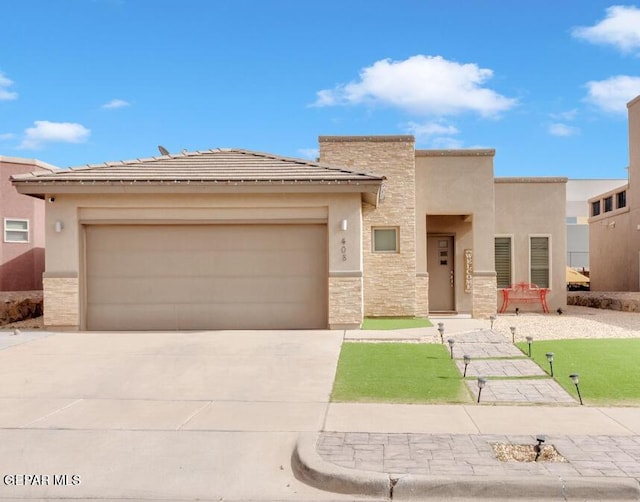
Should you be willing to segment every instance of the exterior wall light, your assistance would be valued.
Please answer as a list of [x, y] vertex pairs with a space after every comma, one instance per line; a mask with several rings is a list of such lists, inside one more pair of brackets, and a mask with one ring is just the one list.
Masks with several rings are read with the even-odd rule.
[[576, 374], [570, 374], [569, 376], [571, 380], [574, 384], [576, 388], [578, 394], [580, 405], [583, 405], [583, 402], [579, 388], [579, 374], [575, 373]]
[[61, 233], [64, 227], [64, 225], [62, 221], [58, 220], [56, 222], [55, 220], [54, 228], [56, 233]]
[[554, 375], [553, 366], [554, 354], [553, 352], [549, 352], [545, 354], [548, 362], [549, 362], [550, 368], [550, 376], [553, 377]]
[[482, 389], [485, 387], [486, 383], [486, 379], [482, 377], [478, 377], [477, 381], [478, 389], [479, 389], [478, 392], [477, 403], [480, 403]]
[[444, 324], [443, 322], [439, 322], [438, 324], [438, 328], [437, 329], [440, 335], [442, 345], [444, 342], [444, 341], [443, 337], [445, 329], [444, 328]]
[[341, 222], [340, 227], [343, 232], [348, 230], [348, 220], [346, 219], [342, 219]]
[[491, 328], [489, 329], [493, 329], [494, 323], [496, 321], [496, 317], [495, 315], [491, 315], [489, 318], [491, 323]]
[[471, 358], [470, 356], [465, 354], [464, 356], [463, 354], [464, 365], [464, 369], [463, 378], [466, 378], [467, 370], [467, 368], [470, 362], [471, 362]]
[[512, 343], [515, 343], [515, 338], [516, 328], [515, 326], [511, 326], [510, 329], [512, 336]]
[[531, 357], [532, 353], [531, 347], [533, 342], [533, 337], [531, 336], [526, 336], [526, 341], [528, 345], [528, 357], [532, 358]]

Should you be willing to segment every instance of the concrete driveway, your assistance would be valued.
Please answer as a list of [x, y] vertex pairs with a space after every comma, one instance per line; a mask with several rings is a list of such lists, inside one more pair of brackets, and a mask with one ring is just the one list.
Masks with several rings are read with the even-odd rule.
[[0, 498], [68, 498], [186, 500], [331, 500], [354, 499], [319, 491], [298, 482], [290, 472], [290, 455], [299, 431], [320, 431], [324, 420], [343, 333], [327, 331], [231, 331], [225, 332], [151, 333], [89, 333], [25, 334], [14, 336], [0, 331], [0, 476]]

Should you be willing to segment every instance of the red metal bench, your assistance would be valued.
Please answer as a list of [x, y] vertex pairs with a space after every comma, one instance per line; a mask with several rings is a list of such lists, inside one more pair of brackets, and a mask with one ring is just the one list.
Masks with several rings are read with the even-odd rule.
[[541, 303], [544, 314], [549, 312], [546, 300], [546, 296], [549, 291], [547, 288], [541, 288], [534, 284], [523, 282], [511, 285], [507, 288], [502, 289], [503, 297], [503, 302], [500, 310], [500, 314], [506, 312], [507, 308], [510, 303]]

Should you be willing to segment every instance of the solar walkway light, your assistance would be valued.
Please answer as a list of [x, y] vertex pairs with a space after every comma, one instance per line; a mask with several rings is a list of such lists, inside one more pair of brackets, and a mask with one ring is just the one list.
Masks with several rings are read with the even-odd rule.
[[477, 403], [480, 403], [481, 393], [486, 384], [486, 379], [482, 377], [478, 377], [477, 381], [478, 389], [479, 389], [478, 392]]
[[576, 388], [578, 394], [580, 405], [583, 405], [583, 402], [579, 388], [579, 374], [570, 374], [569, 376], [571, 380], [574, 384]]
[[546, 439], [544, 435], [537, 435], [536, 437], [537, 445], [534, 446], [534, 451], [536, 452], [535, 461], [537, 462], [542, 452], [543, 448], [543, 443], [544, 443]]
[[465, 354], [463, 357], [464, 363], [464, 369], [463, 378], [466, 378], [467, 368], [470, 362], [471, 362], [471, 358], [470, 356]]
[[512, 336], [512, 343], [515, 343], [515, 338], [516, 328], [515, 326], [511, 326], [510, 329]]
[[526, 336], [526, 341], [528, 345], [528, 356], [531, 358], [532, 353], [531, 348], [533, 341], [533, 337], [531, 336]]
[[496, 315], [492, 315], [489, 317], [491, 324], [491, 329], [493, 329], [494, 323], [496, 320]]
[[444, 341], [443, 337], [445, 329], [444, 328], [444, 324], [443, 322], [439, 322], [438, 324], [438, 328], [437, 329], [440, 335], [442, 345], [444, 342]]
[[549, 362], [550, 368], [550, 376], [554, 376], [553, 366], [554, 354], [553, 352], [549, 352], [545, 354], [548, 362]]
[[451, 358], [452, 360], [453, 358], [453, 348], [455, 341], [453, 338], [450, 338], [447, 340], [450, 348]]

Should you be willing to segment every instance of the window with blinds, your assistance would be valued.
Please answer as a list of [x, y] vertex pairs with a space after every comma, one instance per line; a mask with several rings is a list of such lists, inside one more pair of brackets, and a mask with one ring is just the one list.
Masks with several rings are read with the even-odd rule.
[[540, 287], [549, 288], [550, 286], [549, 267], [549, 237], [530, 237], [530, 282]]
[[510, 286], [512, 282], [512, 268], [511, 237], [495, 237], [495, 265], [497, 277], [497, 288], [506, 288]]

